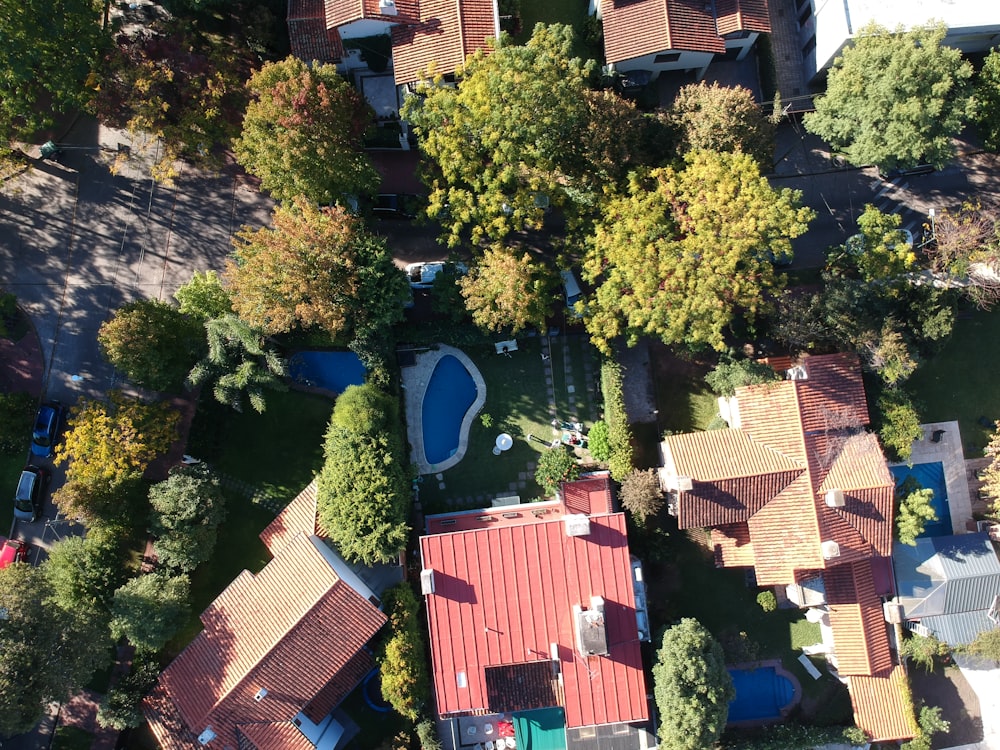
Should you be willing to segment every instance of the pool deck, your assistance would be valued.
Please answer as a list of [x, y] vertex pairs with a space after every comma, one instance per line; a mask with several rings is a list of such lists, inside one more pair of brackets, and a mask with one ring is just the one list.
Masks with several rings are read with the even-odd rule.
[[[953, 534], [963, 534], [969, 532], [968, 523], [974, 519], [967, 470], [958, 421], [943, 422], [922, 424], [923, 437], [913, 443], [910, 461], [888, 464], [894, 466], [941, 462], [943, 466]], [[938, 442], [933, 442], [932, 437], [936, 431], [943, 431]]]
[[[411, 459], [420, 475], [434, 474], [450, 468], [462, 460], [467, 450], [471, 423], [486, 402], [486, 384], [479, 370], [468, 356], [459, 349], [441, 343], [434, 349], [415, 352], [415, 365], [402, 368], [401, 375], [407, 419], [407, 432], [412, 451]], [[426, 459], [423, 437], [423, 401], [432, 375], [439, 360], [448, 355], [453, 356], [463, 364], [471, 375], [476, 386], [477, 397], [464, 416], [460, 432], [458, 448], [454, 454], [442, 462], [431, 464]]]

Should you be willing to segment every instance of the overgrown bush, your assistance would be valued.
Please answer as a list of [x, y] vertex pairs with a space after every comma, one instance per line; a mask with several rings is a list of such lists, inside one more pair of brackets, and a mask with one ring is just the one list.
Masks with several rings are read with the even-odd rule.
[[631, 513], [635, 521], [641, 525], [650, 517], [656, 516], [663, 507], [664, 499], [655, 470], [634, 470], [622, 479], [620, 496], [623, 507]]
[[998, 662], [1000, 662], [1000, 630], [996, 629], [981, 632], [972, 643], [966, 649], [968, 653]]
[[557, 491], [560, 482], [576, 480], [579, 476], [580, 469], [573, 454], [562, 444], [543, 452], [538, 460], [535, 476], [536, 481], [545, 491], [547, 495], [551, 496]]
[[890, 388], [883, 391], [877, 402], [878, 420], [878, 434], [890, 460], [907, 461], [912, 453], [912, 443], [922, 437], [922, 430], [916, 405], [908, 393], [901, 389]]
[[418, 618], [420, 604], [411, 586], [405, 581], [386, 591], [382, 602], [388, 615], [390, 632], [381, 649], [379, 658], [382, 696], [401, 715], [413, 721], [417, 720], [421, 708], [428, 700], [430, 693], [430, 684], [424, 657], [425, 646]]
[[932, 636], [923, 636], [912, 632], [909, 637], [905, 638], [900, 646], [900, 655], [909, 658], [915, 663], [921, 666], [928, 672], [935, 672], [935, 659], [949, 656], [950, 652], [949, 646]]
[[607, 461], [611, 454], [609, 438], [609, 429], [607, 423], [602, 420], [594, 423], [588, 434], [588, 448], [591, 455], [596, 461], [603, 462]]
[[734, 396], [737, 388], [750, 385], [782, 380], [781, 375], [768, 365], [748, 359], [736, 359], [728, 358], [722, 360], [704, 379], [715, 394], [725, 397]]
[[851, 728], [807, 726], [791, 723], [787, 723], [764, 727], [752, 738], [724, 739], [721, 746], [727, 750], [808, 750], [828, 744], [842, 743], [846, 740], [851, 741], [847, 735]]
[[139, 654], [133, 661], [130, 672], [122, 676], [104, 697], [98, 709], [97, 720], [102, 727], [111, 727], [119, 731], [140, 726], [144, 720], [141, 708], [141, 700], [156, 682], [159, 672], [158, 663], [148, 654]]
[[758, 604], [764, 612], [768, 613], [773, 612], [777, 609], [777, 600], [776, 596], [772, 590], [767, 590], [759, 593], [756, 599]]
[[608, 433], [609, 451], [608, 464], [611, 475], [616, 481], [621, 481], [634, 469], [632, 438], [624, 403], [622, 374], [620, 365], [610, 360], [605, 360], [601, 366], [601, 384], [604, 397], [604, 418], [608, 425]]
[[437, 738], [435, 723], [430, 720], [426, 719], [416, 724], [416, 731], [420, 744], [420, 750], [442, 750], [442, 742]]
[[37, 403], [36, 399], [27, 393], [11, 393], [9, 394], [0, 394], [0, 453], [10, 454], [25, 450], [30, 436]]

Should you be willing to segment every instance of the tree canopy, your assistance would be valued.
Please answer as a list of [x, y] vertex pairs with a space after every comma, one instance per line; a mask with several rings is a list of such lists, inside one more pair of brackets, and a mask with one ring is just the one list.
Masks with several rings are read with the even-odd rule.
[[661, 719], [660, 738], [664, 750], [702, 750], [713, 746], [723, 731], [728, 715], [728, 703], [735, 695], [730, 677], [725, 666], [725, 659], [722, 648], [706, 629], [694, 619], [685, 618], [665, 631], [653, 670], [654, 695]]
[[558, 491], [560, 482], [572, 481], [578, 478], [580, 473], [580, 468], [573, 453], [564, 445], [557, 446], [544, 450], [538, 458], [535, 474], [535, 480], [549, 496], [553, 495]]
[[111, 633], [116, 639], [125, 638], [140, 651], [155, 652], [162, 648], [183, 623], [190, 610], [190, 582], [186, 575], [171, 577], [156, 572], [132, 578], [115, 592], [112, 605]]
[[754, 99], [753, 92], [743, 87], [720, 86], [716, 81], [709, 85], [702, 81], [681, 88], [670, 107], [669, 120], [679, 132], [680, 140], [679, 148], [683, 152], [705, 150], [730, 152], [739, 150], [752, 156], [763, 169], [770, 170], [773, 160], [775, 126]]
[[249, 172], [260, 178], [262, 186], [280, 201], [289, 201], [301, 195], [312, 203], [328, 205], [375, 193], [380, 178], [363, 149], [365, 131], [374, 123], [374, 114], [362, 96], [329, 64], [307, 64], [291, 56], [282, 61], [267, 63], [252, 75], [247, 84], [254, 98], [247, 107], [241, 135], [234, 143], [234, 151], [238, 162]]
[[849, 238], [841, 250], [835, 250], [830, 259], [829, 266], [834, 273], [841, 272], [859, 275], [865, 281], [892, 280], [914, 269], [917, 261], [911, 238], [909, 243], [900, 227], [902, 219], [898, 213], [884, 213], [873, 205], [867, 204], [857, 222], [861, 232]]
[[924, 488], [912, 477], [908, 477], [896, 490], [898, 507], [896, 521], [897, 538], [900, 543], [915, 547], [917, 538], [924, 532], [927, 523], [932, 523], [938, 520], [937, 514], [932, 505], [934, 491], [929, 488]]
[[543, 331], [553, 296], [554, 280], [552, 271], [540, 260], [528, 253], [495, 246], [486, 250], [467, 275], [459, 279], [458, 284], [462, 295], [476, 325], [485, 330], [497, 332], [506, 331], [515, 334], [531, 326]]
[[985, 147], [994, 152], [1000, 151], [1000, 50], [994, 48], [987, 56], [979, 73], [975, 93], [977, 105], [976, 112], [976, 119], [980, 134], [983, 139]]
[[365, 230], [360, 220], [339, 206], [320, 208], [299, 197], [292, 205], [279, 205], [274, 210], [271, 228], [253, 229], [245, 226], [234, 238], [235, 258], [227, 264], [226, 280], [229, 286], [233, 307], [243, 320], [269, 334], [291, 331], [295, 326], [320, 328], [331, 337], [373, 329], [386, 329], [403, 318], [403, 305], [410, 295], [406, 277], [395, 265], [384, 241]]
[[852, 163], [859, 166], [874, 164], [885, 170], [926, 162], [941, 165], [953, 154], [952, 136], [958, 133], [972, 112], [970, 80], [973, 72], [971, 64], [964, 60], [960, 51], [942, 44], [947, 32], [943, 24], [893, 32], [871, 23], [855, 35], [853, 45], [844, 49], [829, 71], [826, 93], [814, 98], [816, 110], [803, 118], [806, 129], [828, 141]]
[[705, 381], [715, 394], [725, 397], [733, 397], [737, 388], [752, 385], [780, 381], [783, 377], [767, 364], [750, 359], [737, 359], [724, 357], [715, 368], [705, 376]]
[[612, 93], [596, 93], [588, 90], [595, 63], [573, 57], [574, 34], [570, 26], [537, 24], [528, 43], [518, 46], [504, 33], [491, 54], [478, 49], [457, 73], [458, 88], [447, 86], [430, 70], [418, 96], [407, 99], [401, 115], [415, 126], [424, 153], [432, 162], [428, 215], [443, 222], [449, 245], [457, 245], [467, 229], [476, 243], [482, 239], [501, 240], [513, 231], [540, 228], [548, 206], [563, 208], [571, 220], [580, 213], [592, 212], [597, 196], [609, 180], [622, 179], [630, 167], [655, 157], [656, 149], [643, 147], [658, 140], [646, 137], [656, 121], [647, 121], [635, 108]]
[[318, 478], [318, 525], [348, 560], [369, 563], [394, 561], [407, 540], [410, 484], [410, 470], [404, 447], [396, 402], [372, 385], [349, 386], [337, 399], [326, 436], [324, 466]]
[[203, 272], [194, 272], [191, 279], [186, 283], [180, 286], [174, 294], [176, 300], [182, 313], [198, 319], [203, 322], [232, 312], [232, 303], [229, 293], [224, 287], [217, 273], [210, 270]]
[[426, 667], [425, 648], [419, 617], [420, 603], [409, 583], [405, 581], [385, 591], [383, 605], [389, 619], [390, 630], [380, 650], [379, 663], [383, 698], [390, 703], [396, 712], [414, 721], [419, 718], [421, 710], [430, 697], [430, 682]]
[[123, 528], [98, 525], [89, 526], [86, 537], [67, 536], [52, 546], [44, 566], [46, 576], [52, 589], [51, 600], [64, 610], [87, 609], [108, 613], [114, 592], [126, 580], [128, 551]]
[[161, 564], [171, 569], [189, 572], [211, 557], [216, 541], [216, 529], [226, 516], [225, 502], [218, 479], [203, 465], [174, 469], [169, 478], [150, 487], [148, 496], [151, 508], [150, 532], [155, 536], [154, 548]]
[[0, 93], [0, 147], [6, 148], [11, 137], [27, 135], [52, 123], [53, 114], [67, 112], [85, 102], [89, 95], [87, 83], [104, 40], [100, 23], [99, 6], [90, 0], [0, 0]]
[[115, 311], [111, 319], [103, 323], [98, 332], [98, 342], [105, 357], [113, 366], [121, 370], [135, 383], [159, 391], [177, 391], [182, 387], [189, 371], [196, 361], [204, 355], [206, 346], [204, 328], [199, 320], [187, 316], [171, 305], [155, 300], [139, 300], [127, 304]]
[[49, 702], [66, 700], [75, 689], [82, 687], [106, 660], [108, 643], [104, 621], [90, 608], [65, 609], [52, 601], [53, 591], [43, 568], [24, 564], [14, 564], [0, 570], [0, 601], [3, 605], [3, 616], [0, 620], [0, 735], [20, 734], [31, 729], [42, 716]]
[[595, 346], [608, 354], [612, 340], [623, 335], [631, 345], [642, 335], [655, 335], [667, 343], [724, 349], [726, 328], [739, 316], [752, 323], [758, 312], [770, 309], [770, 295], [782, 285], [771, 259], [791, 256], [791, 239], [803, 233], [814, 212], [798, 205], [799, 192], [786, 189], [772, 189], [749, 154], [699, 151], [688, 155], [684, 167], [659, 169], [633, 179], [627, 196], [609, 201], [584, 264], [584, 276], [598, 286], [588, 305], [585, 322]]

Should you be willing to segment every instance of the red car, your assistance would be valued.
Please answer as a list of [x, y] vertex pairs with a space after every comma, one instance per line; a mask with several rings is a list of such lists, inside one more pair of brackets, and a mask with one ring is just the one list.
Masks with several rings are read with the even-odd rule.
[[27, 562], [30, 549], [30, 545], [20, 540], [12, 539], [4, 540], [2, 548], [0, 546], [0, 569], [4, 569], [15, 562]]

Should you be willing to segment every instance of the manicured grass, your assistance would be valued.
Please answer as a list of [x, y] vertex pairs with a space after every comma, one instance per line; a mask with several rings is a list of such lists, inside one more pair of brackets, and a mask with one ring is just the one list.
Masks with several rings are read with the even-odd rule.
[[[456, 466], [444, 472], [445, 490], [439, 489], [434, 476], [426, 477], [421, 486], [421, 497], [427, 512], [442, 512], [451, 508], [476, 507], [478, 498], [499, 494], [519, 494], [525, 503], [541, 495], [542, 491], [534, 482], [533, 472], [529, 472], [527, 488], [520, 490], [511, 490], [509, 484], [517, 481], [529, 462], [535, 462], [544, 445], [527, 439], [527, 435], [533, 435], [548, 443], [554, 436], [549, 416], [544, 373], [539, 338], [518, 339], [519, 350], [508, 357], [498, 356], [493, 349], [480, 346], [462, 347], [479, 369], [486, 383], [487, 397], [482, 412], [491, 415], [494, 424], [487, 429], [478, 417], [473, 421], [466, 455]], [[514, 446], [497, 457], [492, 452], [497, 435], [505, 432], [514, 438]], [[449, 506], [445, 498], [461, 498], [459, 502]], [[472, 502], [464, 502], [464, 498], [472, 498]]]
[[[596, 361], [594, 349], [590, 346], [588, 337], [583, 336], [571, 336], [564, 339], [552, 339], [551, 357], [557, 413], [560, 418], [567, 419], [569, 415], [576, 414], [580, 421], [591, 422], [590, 414], [599, 412], [600, 408], [593, 409], [590, 400], [592, 396], [587, 387], [584, 364], [588, 359], [593, 360], [593, 371], [598, 378], [599, 366]], [[564, 346], [568, 347], [572, 382], [574, 386], [574, 393], [570, 394], [567, 387], [568, 383], [566, 375]]]
[[656, 401], [659, 412], [659, 428], [664, 432], [681, 433], [706, 430], [715, 420], [719, 412], [717, 398], [702, 379], [709, 368], [700, 368], [696, 373], [677, 371], [658, 371], [654, 380]]
[[54, 733], [51, 744], [51, 750], [89, 750], [95, 739], [94, 735], [89, 733], [84, 730], [77, 727], [62, 726], [58, 726]]
[[993, 430], [978, 422], [984, 416], [990, 425], [1000, 417], [1000, 390], [997, 386], [997, 373], [1000, 369], [1000, 349], [995, 345], [1000, 339], [1000, 311], [988, 312], [976, 312], [957, 321], [951, 338], [940, 352], [922, 365], [907, 383], [907, 387], [921, 404], [920, 415], [923, 422], [945, 421], [958, 419], [967, 458], [979, 457]]

